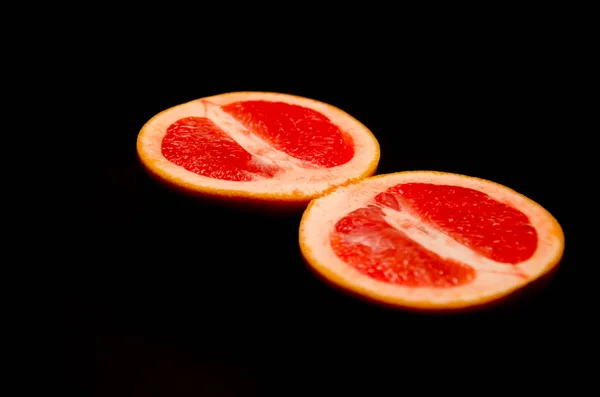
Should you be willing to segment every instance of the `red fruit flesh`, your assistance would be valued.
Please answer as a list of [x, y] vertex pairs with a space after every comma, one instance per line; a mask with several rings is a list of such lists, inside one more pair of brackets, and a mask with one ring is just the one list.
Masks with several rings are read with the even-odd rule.
[[[231, 115], [253, 134], [275, 149], [303, 162], [306, 167], [329, 168], [347, 163], [354, 155], [354, 145], [349, 135], [342, 131], [325, 116], [317, 111], [296, 105], [279, 102], [257, 101], [240, 101], [223, 106], [222, 110]], [[275, 165], [262, 161], [260, 157], [249, 153], [208, 117], [188, 117], [179, 120], [169, 126], [162, 142], [162, 154], [169, 161], [199, 175], [218, 179], [234, 181], [249, 181], [261, 178], [271, 178], [282, 169]]]
[[338, 221], [331, 237], [332, 247], [337, 256], [364, 274], [381, 281], [415, 287], [449, 287], [467, 284], [477, 275], [473, 268], [454, 259], [445, 258], [413, 241], [407, 234], [388, 223], [383, 208], [395, 211], [407, 211], [418, 219], [422, 224], [435, 228], [481, 256], [509, 266], [518, 264], [532, 257], [537, 247], [537, 234], [526, 215], [511, 206], [498, 201], [483, 193], [469, 188], [423, 183], [398, 184], [377, 195], [368, 206], [355, 210]]

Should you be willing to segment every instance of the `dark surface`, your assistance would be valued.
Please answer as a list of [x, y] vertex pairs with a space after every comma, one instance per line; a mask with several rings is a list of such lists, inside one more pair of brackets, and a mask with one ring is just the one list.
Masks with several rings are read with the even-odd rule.
[[[141, 74], [136, 66], [114, 66], [120, 82], [100, 78], [93, 86], [112, 99], [93, 101], [94, 137], [86, 141], [89, 167], [81, 170], [80, 200], [85, 204], [76, 219], [80, 227], [73, 238], [81, 259], [67, 290], [67, 382], [102, 396], [217, 396], [288, 395], [297, 390], [318, 394], [323, 386], [353, 388], [359, 383], [394, 388], [409, 384], [426, 391], [435, 386], [451, 392], [457, 384], [484, 376], [494, 385], [520, 384], [543, 370], [547, 379], [564, 366], [569, 351], [566, 340], [580, 329], [576, 290], [575, 249], [569, 237], [572, 226], [567, 159], [573, 157], [571, 143], [551, 136], [561, 132], [562, 114], [558, 87], [546, 84], [549, 76], [533, 60], [523, 61], [519, 69], [482, 63], [475, 69], [472, 62], [441, 68], [417, 64], [399, 74], [391, 65], [387, 71], [377, 65], [349, 70], [316, 66], [278, 72], [259, 68], [232, 76], [216, 68], [179, 70], [154, 67]], [[345, 296], [321, 283], [307, 270], [300, 257], [297, 239], [299, 217], [271, 219], [204, 206], [161, 189], [146, 177], [136, 162], [135, 141], [140, 127], [157, 112], [186, 101], [223, 92], [246, 90], [277, 91], [306, 96], [338, 106], [364, 123], [378, 137], [382, 149], [379, 173], [423, 169], [463, 173], [500, 182], [539, 202], [557, 218], [565, 230], [567, 246], [562, 266], [552, 284], [531, 302], [520, 307], [467, 316], [436, 318], [408, 315], [373, 306]]]

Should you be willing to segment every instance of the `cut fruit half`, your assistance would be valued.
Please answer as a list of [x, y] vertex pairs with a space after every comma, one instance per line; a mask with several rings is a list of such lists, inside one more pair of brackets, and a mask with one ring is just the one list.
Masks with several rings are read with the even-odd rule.
[[347, 113], [333, 106], [310, 99], [285, 94], [256, 92], [237, 92], [198, 99], [166, 110], [155, 116], [143, 126], [138, 136], [137, 149], [141, 162], [152, 175], [180, 190], [204, 196], [240, 202], [285, 206], [304, 206], [312, 199], [333, 186], [364, 178], [375, 173], [380, 155], [378, 141], [367, 128]]
[[412, 171], [376, 176], [336, 189], [310, 203], [302, 218], [299, 233], [301, 251], [309, 266], [331, 283], [364, 298], [393, 306], [420, 311], [444, 311], [480, 307], [508, 296], [548, 274], [559, 264], [564, 248], [564, 237], [561, 227], [554, 217], [538, 204], [507, 187], [488, 181], [462, 175], [424, 171]]

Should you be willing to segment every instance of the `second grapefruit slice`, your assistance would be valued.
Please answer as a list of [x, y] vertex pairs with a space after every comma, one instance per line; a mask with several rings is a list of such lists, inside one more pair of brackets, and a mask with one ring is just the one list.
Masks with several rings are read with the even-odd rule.
[[564, 248], [564, 235], [558, 222], [540, 205], [504, 186], [485, 180], [454, 174], [414, 171], [372, 177], [340, 188], [310, 203], [302, 219], [299, 234], [301, 250], [309, 265], [333, 284], [372, 300], [407, 309], [442, 311], [478, 307], [507, 296], [549, 273], [559, 264]]
[[331, 187], [369, 176], [375, 173], [379, 159], [379, 145], [372, 133], [362, 124], [345, 112], [333, 106], [310, 99], [284, 94], [256, 92], [237, 92], [198, 99], [163, 111], [145, 124], [138, 135], [137, 150], [142, 163], [150, 173], [172, 186], [190, 193], [235, 201], [291, 207], [305, 206], [309, 201]]

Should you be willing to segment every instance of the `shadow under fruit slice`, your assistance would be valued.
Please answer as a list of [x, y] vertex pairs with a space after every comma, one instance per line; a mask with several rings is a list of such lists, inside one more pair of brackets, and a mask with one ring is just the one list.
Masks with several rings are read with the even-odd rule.
[[138, 134], [137, 149], [141, 162], [150, 173], [171, 186], [190, 193], [238, 202], [296, 207], [302, 207], [329, 188], [372, 175], [376, 170], [379, 159], [379, 146], [376, 139], [366, 127], [342, 110], [318, 101], [285, 94], [254, 92], [237, 92], [199, 99], [163, 111], [146, 123]]
[[461, 175], [435, 172], [415, 171], [375, 176], [340, 188], [310, 203], [302, 218], [299, 234], [300, 247], [308, 264], [328, 281], [358, 295], [383, 303], [408, 309], [440, 311], [478, 307], [510, 295], [546, 275], [558, 265], [564, 249], [564, 235], [558, 222], [541, 206], [507, 187], [488, 181]]

